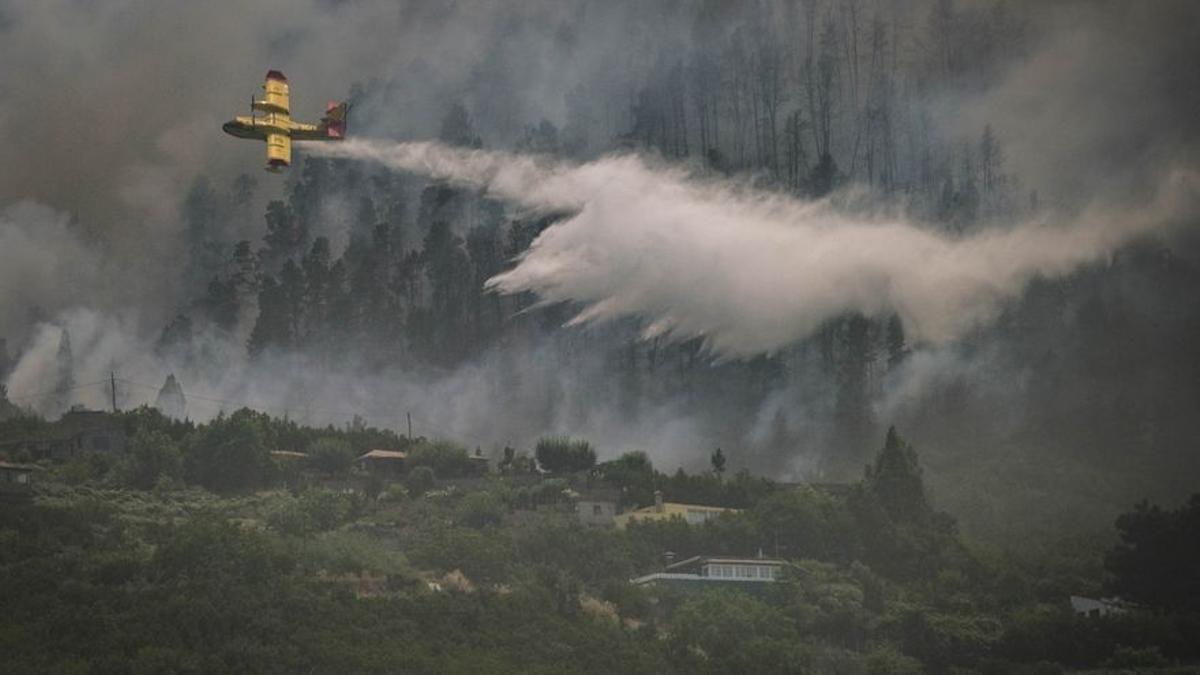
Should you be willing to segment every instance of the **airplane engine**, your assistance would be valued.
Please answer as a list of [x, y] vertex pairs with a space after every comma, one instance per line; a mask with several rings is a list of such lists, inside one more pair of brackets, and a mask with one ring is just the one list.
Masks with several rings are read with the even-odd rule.
[[286, 134], [271, 133], [266, 136], [268, 166], [268, 170], [278, 171], [291, 165], [291, 140]]

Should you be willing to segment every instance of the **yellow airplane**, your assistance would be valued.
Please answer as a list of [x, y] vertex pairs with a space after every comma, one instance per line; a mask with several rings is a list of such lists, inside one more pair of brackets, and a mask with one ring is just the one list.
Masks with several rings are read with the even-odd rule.
[[[328, 102], [324, 116], [318, 124], [310, 124], [293, 121], [290, 116], [289, 99], [289, 86], [286, 78], [279, 70], [269, 70], [266, 75], [264, 100], [251, 100], [251, 115], [239, 116], [223, 125], [223, 130], [232, 136], [267, 141], [267, 171], [278, 172], [291, 165], [291, 140], [322, 141], [339, 141], [345, 138], [349, 108], [347, 103]], [[255, 111], [264, 113], [256, 117]]]

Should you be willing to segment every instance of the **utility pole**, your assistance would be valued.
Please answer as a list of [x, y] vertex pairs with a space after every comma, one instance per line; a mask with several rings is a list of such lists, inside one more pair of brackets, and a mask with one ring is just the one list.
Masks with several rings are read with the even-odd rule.
[[110, 371], [111, 394], [111, 398], [112, 412], [115, 413], [118, 411], [117, 408], [116, 391], [115, 380], [115, 371]]
[[413, 438], [412, 425], [411, 412], [406, 412], [407, 424], [407, 437], [410, 442]]

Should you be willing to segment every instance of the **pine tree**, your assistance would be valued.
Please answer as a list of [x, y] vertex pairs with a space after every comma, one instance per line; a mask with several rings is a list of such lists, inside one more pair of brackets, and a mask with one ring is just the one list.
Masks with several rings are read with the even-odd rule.
[[909, 351], [907, 345], [902, 321], [898, 315], [893, 315], [888, 319], [885, 338], [888, 357], [888, 368], [897, 368], [907, 356]]
[[288, 298], [284, 288], [271, 275], [263, 278], [258, 298], [259, 312], [247, 346], [250, 357], [256, 357], [272, 347], [286, 349], [293, 345], [292, 320]]
[[56, 355], [55, 413], [60, 413], [69, 409], [73, 399], [72, 391], [75, 385], [73, 357], [69, 332], [64, 327], [61, 332], [59, 345]]
[[448, 111], [442, 121], [439, 139], [447, 144], [471, 148], [482, 148], [482, 141], [475, 129], [469, 113], [461, 102], [455, 102]]
[[204, 280], [219, 272], [224, 261], [224, 252], [217, 229], [219, 224], [220, 205], [218, 197], [206, 176], [200, 176], [195, 180], [186, 197], [182, 208], [187, 248], [187, 258], [186, 275], [192, 288], [200, 285]]
[[167, 377], [159, 391], [156, 400], [155, 407], [166, 416], [175, 419], [184, 419], [186, 411], [186, 400], [180, 385], [172, 372]]
[[227, 331], [233, 331], [237, 325], [240, 309], [237, 285], [231, 280], [224, 280], [219, 277], [214, 277], [209, 283], [205, 297], [199, 302], [200, 306], [208, 320], [221, 329]]
[[867, 468], [865, 478], [866, 484], [884, 510], [895, 522], [925, 522], [933, 513], [926, 499], [921, 470], [915, 450], [900, 437], [893, 426], [888, 430], [884, 446], [872, 465]]
[[253, 199], [257, 186], [257, 181], [253, 176], [243, 173], [234, 178], [231, 188], [231, 201], [233, 206], [240, 211], [248, 209]]
[[303, 252], [308, 240], [307, 231], [293, 209], [283, 202], [277, 200], [269, 203], [265, 216], [267, 231], [263, 238], [265, 246], [261, 253], [263, 264], [267, 272], [274, 273], [278, 272], [284, 261], [298, 257]]
[[329, 240], [324, 237], [318, 237], [314, 241], [310, 249], [301, 262], [304, 279], [304, 290], [303, 301], [306, 318], [304, 325], [304, 332], [307, 338], [311, 338], [321, 332], [328, 316], [331, 285], [331, 252]]
[[305, 338], [304, 328], [308, 313], [308, 309], [305, 303], [305, 284], [304, 273], [294, 260], [288, 259], [284, 264], [280, 272], [279, 281], [279, 286], [282, 297], [282, 315], [287, 327], [288, 344], [299, 347]]
[[8, 351], [6, 339], [0, 338], [0, 382], [3, 382], [7, 377], [9, 373], [15, 365]]
[[723, 476], [726, 466], [726, 458], [721, 448], [719, 447], [711, 454], [710, 461], [713, 471], [718, 477]]
[[470, 282], [471, 269], [469, 260], [462, 246], [462, 239], [454, 235], [448, 223], [443, 220], [434, 223], [425, 239], [422, 257], [431, 292], [430, 317], [430, 336], [433, 342], [427, 346], [432, 355], [446, 362], [454, 362], [462, 356], [466, 345], [465, 324], [467, 305], [467, 292]]

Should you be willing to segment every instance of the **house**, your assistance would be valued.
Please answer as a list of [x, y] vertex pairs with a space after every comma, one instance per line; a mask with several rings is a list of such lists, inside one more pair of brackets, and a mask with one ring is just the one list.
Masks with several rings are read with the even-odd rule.
[[2, 447], [11, 454], [26, 454], [32, 458], [64, 461], [83, 453], [123, 453], [127, 446], [127, 440], [123, 427], [118, 419], [108, 413], [75, 407], [66, 413], [48, 429], [32, 437], [5, 442]]
[[11, 463], [0, 460], [0, 499], [8, 501], [21, 501], [32, 498], [33, 472], [41, 468], [34, 465]]
[[389, 476], [398, 476], [404, 473], [408, 454], [402, 451], [379, 449], [373, 449], [362, 455], [357, 460], [357, 465], [364, 471], [378, 475]]
[[489, 468], [489, 462], [488, 458], [481, 455], [477, 448], [475, 455], [469, 455], [469, 467], [470, 475], [477, 477], [487, 475]]
[[710, 556], [696, 556], [666, 566], [663, 571], [642, 576], [630, 581], [636, 585], [658, 584], [696, 588], [708, 588], [727, 587], [731, 584], [747, 584], [756, 585], [775, 582], [780, 576], [780, 571], [784, 565], [784, 561], [759, 557], [753, 558], [720, 557]]
[[63, 432], [74, 442], [76, 452], [123, 452], [126, 448], [126, 439], [124, 431], [118, 419], [106, 412], [75, 407], [63, 415], [58, 424], [59, 429]]
[[575, 510], [578, 519], [583, 525], [610, 527], [615, 525], [619, 500], [619, 492], [615, 490], [593, 490], [583, 493], [574, 493]]
[[1069, 600], [1073, 611], [1077, 616], [1099, 617], [1125, 613], [1128, 609], [1127, 604], [1116, 598], [1105, 598], [1095, 599], [1082, 596], [1071, 595]]
[[623, 529], [631, 522], [636, 521], [667, 520], [678, 517], [691, 525], [699, 525], [724, 513], [738, 512], [738, 509], [670, 502], [665, 502], [661, 491], [654, 491], [655, 501], [654, 505], [631, 511], [615, 517], [615, 523], [618, 528]]

